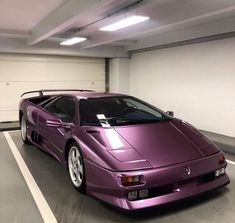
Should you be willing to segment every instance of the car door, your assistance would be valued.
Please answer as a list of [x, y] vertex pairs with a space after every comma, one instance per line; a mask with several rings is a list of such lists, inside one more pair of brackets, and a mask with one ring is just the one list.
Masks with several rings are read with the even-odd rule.
[[73, 97], [65, 96], [61, 96], [52, 101], [44, 106], [39, 114], [38, 119], [38, 127], [39, 133], [41, 137], [41, 146], [50, 153], [54, 155], [59, 160], [63, 159], [64, 146], [67, 140], [71, 136], [71, 132], [75, 122], [75, 112], [76, 114], [75, 105], [75, 100]]

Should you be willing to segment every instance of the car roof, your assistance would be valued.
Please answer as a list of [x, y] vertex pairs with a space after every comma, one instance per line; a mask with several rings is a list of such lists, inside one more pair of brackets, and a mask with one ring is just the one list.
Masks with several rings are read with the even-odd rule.
[[73, 92], [68, 92], [61, 94], [57, 94], [60, 95], [64, 95], [71, 96], [75, 97], [79, 99], [86, 98], [93, 98], [110, 97], [125, 96], [127, 95], [115, 93], [96, 92], [90, 92], [86, 91], [82, 92], [75, 91]]

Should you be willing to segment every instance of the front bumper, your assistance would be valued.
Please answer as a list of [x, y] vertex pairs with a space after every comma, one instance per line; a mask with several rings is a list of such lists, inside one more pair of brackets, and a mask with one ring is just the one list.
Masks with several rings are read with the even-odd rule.
[[[213, 177], [216, 170], [227, 166], [226, 162], [221, 165], [218, 163], [218, 159], [221, 153], [219, 153], [214, 155], [185, 163], [160, 168], [145, 170], [121, 172], [115, 172], [97, 167], [90, 163], [86, 163], [87, 183], [87, 192], [92, 195], [106, 202], [119, 208], [131, 211], [165, 204], [187, 198], [192, 197], [211, 190], [224, 186], [230, 182], [228, 176], [225, 174], [219, 177]], [[144, 175], [145, 184], [127, 187], [122, 186], [120, 182], [120, 177], [123, 175]], [[128, 201], [127, 196], [128, 192], [137, 191], [141, 190], [144, 189], [149, 189], [149, 194], [148, 198], [132, 201]], [[191, 173], [188, 175], [184, 168], [190, 167]]]
[[176, 201], [196, 196], [214, 189], [222, 187], [226, 185], [230, 182], [228, 177], [227, 175], [223, 175], [217, 179], [212, 182], [213, 181], [204, 184], [198, 185], [189, 185], [182, 187], [179, 191], [175, 191], [175, 192], [160, 196], [146, 199], [142, 200], [131, 201], [125, 200], [120, 208], [123, 208], [129, 210], [135, 210], [142, 209], [155, 206], [167, 204]]

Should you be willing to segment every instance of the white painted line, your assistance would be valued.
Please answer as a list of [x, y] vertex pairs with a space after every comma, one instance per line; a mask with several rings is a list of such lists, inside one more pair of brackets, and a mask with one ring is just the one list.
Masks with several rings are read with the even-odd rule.
[[25, 180], [34, 199], [43, 219], [45, 223], [57, 223], [57, 221], [48, 204], [40, 189], [35, 181], [28, 168], [11, 137], [8, 132], [3, 132], [6, 139], [12, 152], [17, 163]]
[[228, 160], [226, 160], [229, 164], [234, 165], [235, 165], [235, 162]]

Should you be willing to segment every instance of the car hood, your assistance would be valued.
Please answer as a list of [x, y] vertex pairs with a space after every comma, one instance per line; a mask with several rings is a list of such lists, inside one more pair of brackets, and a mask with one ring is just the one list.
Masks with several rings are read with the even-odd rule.
[[115, 131], [141, 155], [145, 159], [154, 167], [160, 167], [189, 161], [201, 158], [206, 156], [211, 155], [219, 151], [220, 150], [216, 147], [204, 136], [196, 129], [187, 123], [176, 119], [172, 119], [174, 120], [155, 123], [144, 124], [124, 126], [118, 126], [114, 127]]

